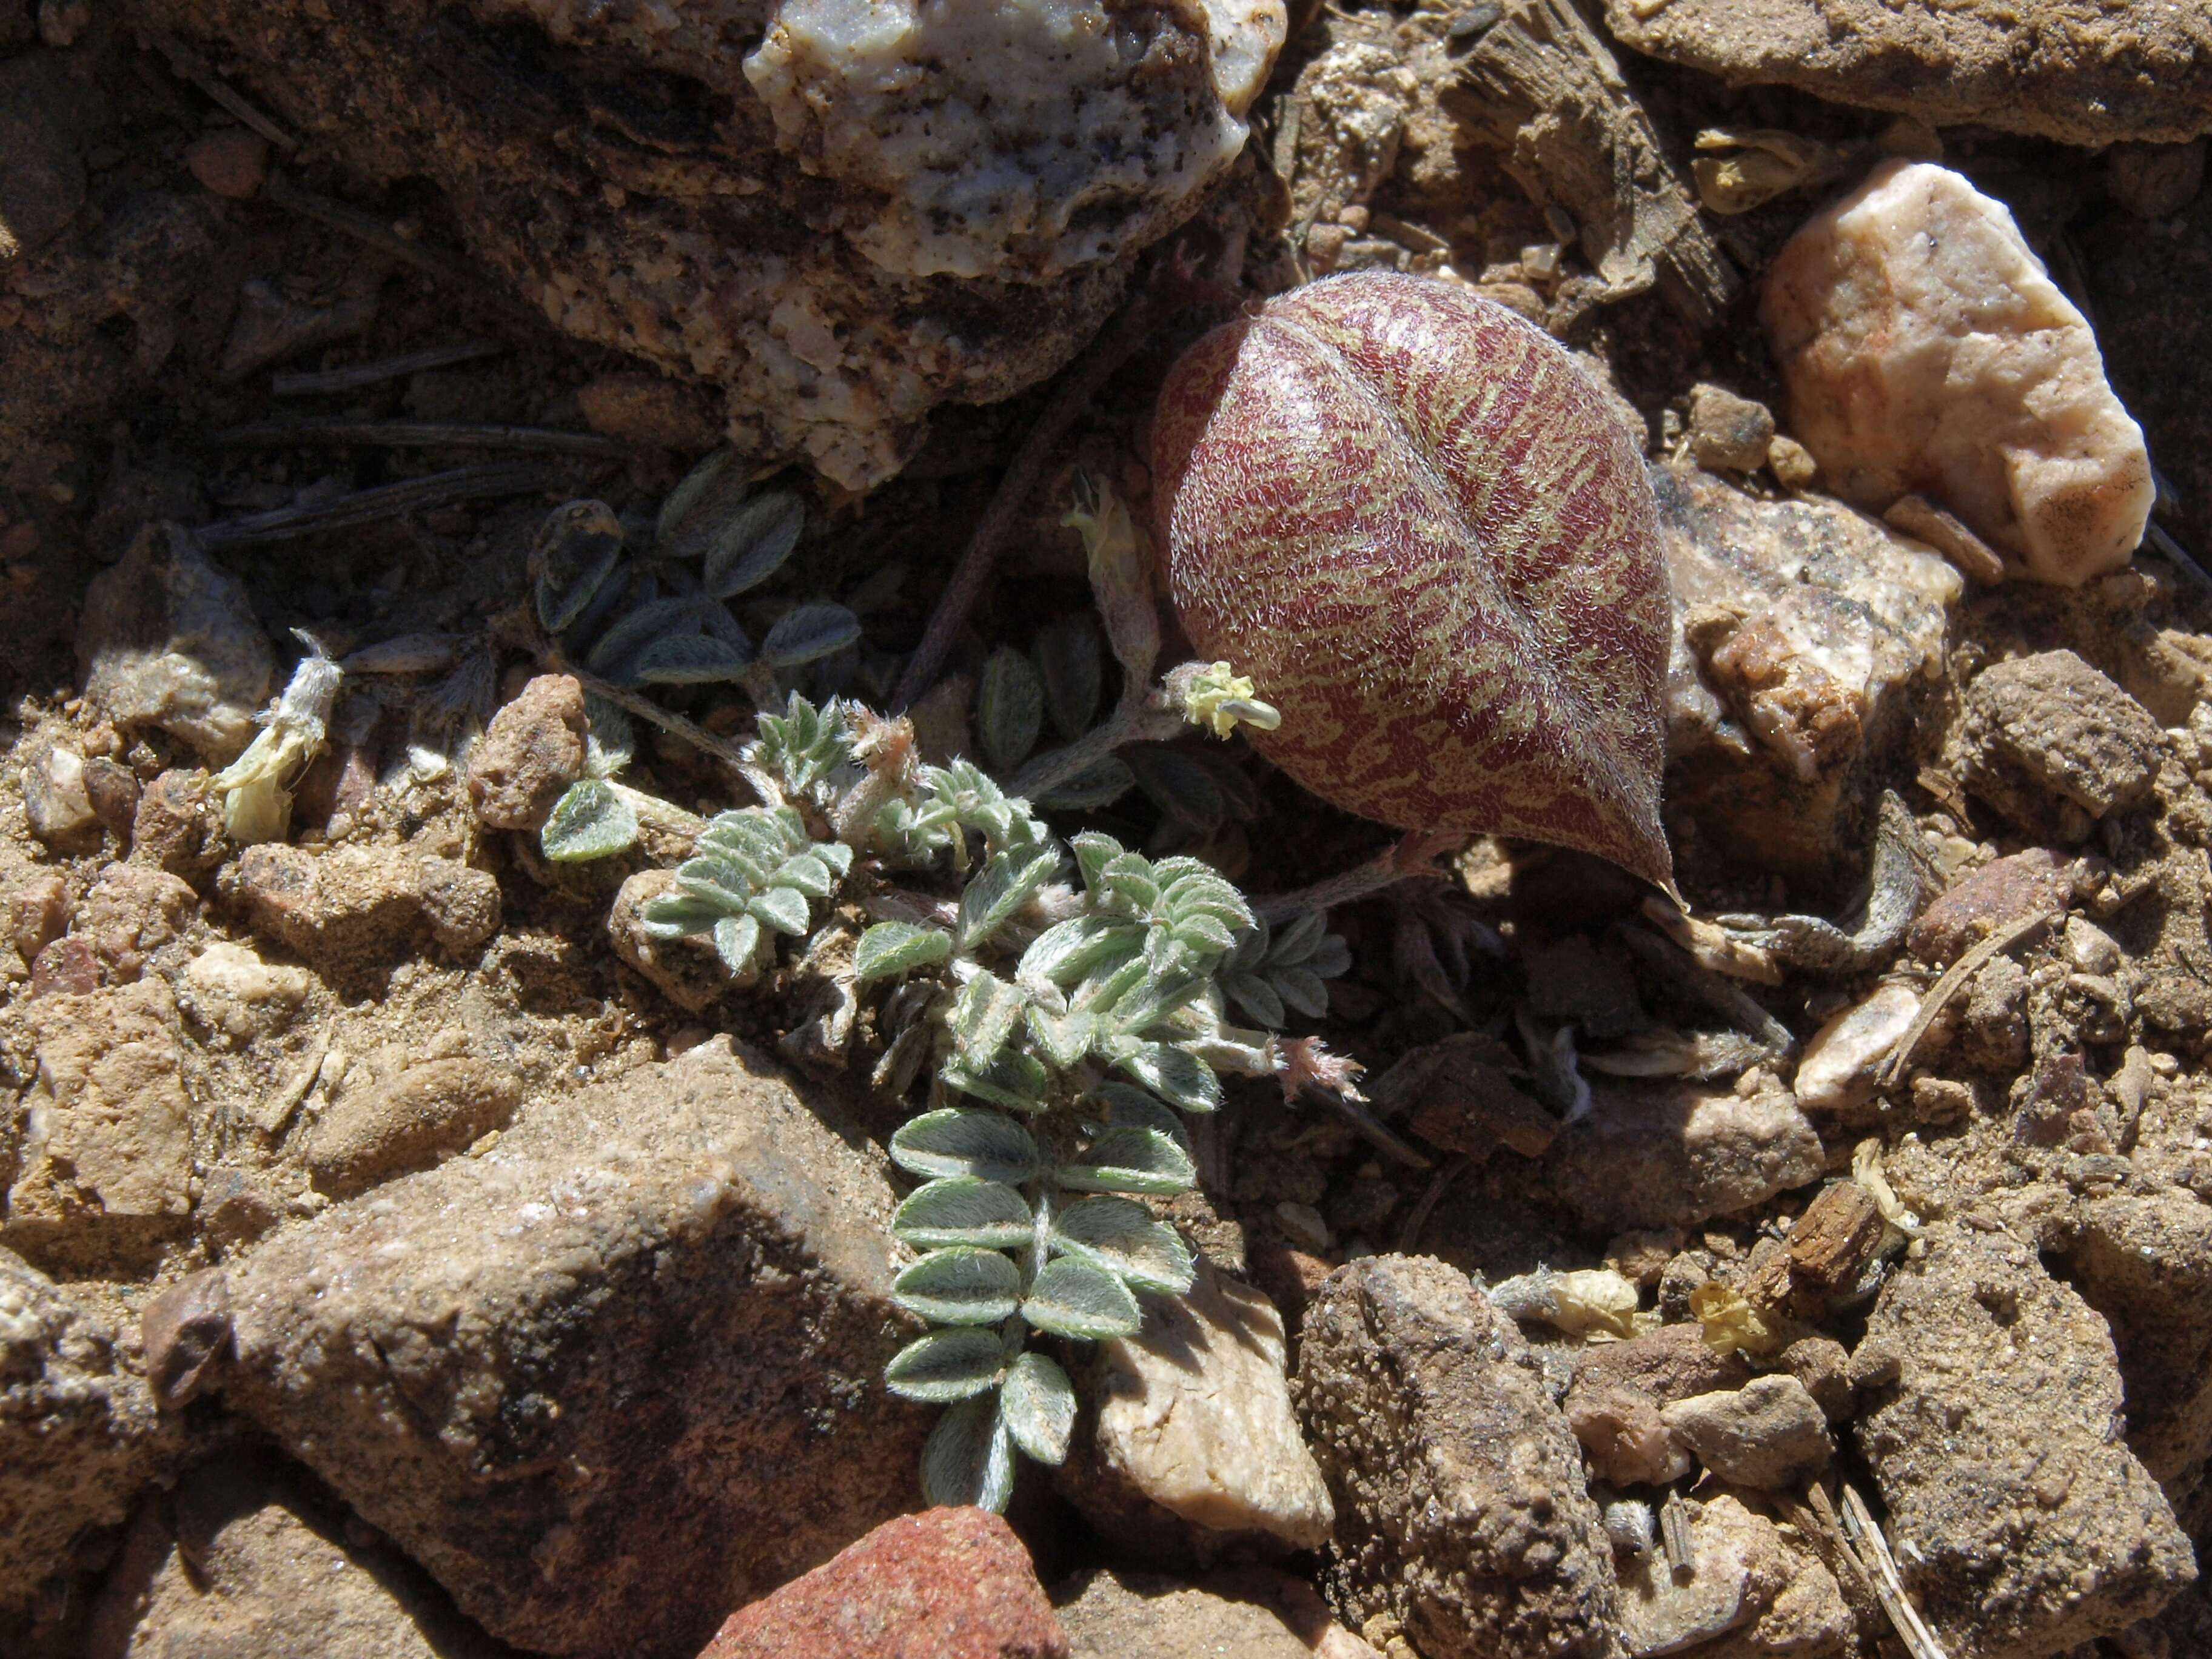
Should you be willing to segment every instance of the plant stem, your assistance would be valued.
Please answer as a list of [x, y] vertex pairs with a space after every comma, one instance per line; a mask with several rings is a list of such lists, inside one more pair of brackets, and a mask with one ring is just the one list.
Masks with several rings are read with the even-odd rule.
[[1373, 859], [1308, 887], [1253, 902], [1255, 915], [1274, 927], [1302, 915], [1363, 899], [1407, 879], [1441, 876], [1431, 862], [1437, 854], [1462, 844], [1468, 837], [1459, 833], [1428, 834], [1411, 832]]
[[567, 659], [557, 646], [538, 641], [538, 651], [547, 665], [577, 679], [585, 691], [600, 696], [687, 742], [739, 775], [763, 804], [772, 808], [787, 804], [776, 781], [750, 758], [747, 745], [732, 743], [638, 693], [622, 687]]
[[1158, 691], [1140, 688], [1133, 695], [1126, 695], [1108, 720], [1072, 743], [1032, 759], [1006, 787], [1009, 793], [1034, 799], [1100, 763], [1120, 748], [1131, 743], [1169, 741], [1183, 731], [1186, 722], [1180, 708], [1163, 706]]

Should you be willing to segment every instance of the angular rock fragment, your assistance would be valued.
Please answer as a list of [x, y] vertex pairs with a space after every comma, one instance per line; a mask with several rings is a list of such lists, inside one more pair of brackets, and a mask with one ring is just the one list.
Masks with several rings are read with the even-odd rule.
[[1367, 1643], [1337, 1624], [1324, 1603], [1304, 1581], [1265, 1569], [1223, 1571], [1191, 1584], [1161, 1576], [1097, 1567], [1055, 1587], [1053, 1597], [1072, 1659], [1169, 1659], [1169, 1656], [1224, 1656], [1225, 1659], [1381, 1659]]
[[1793, 1084], [1798, 1105], [1805, 1110], [1850, 1117], [1874, 1096], [1879, 1074], [1912, 1024], [1919, 1010], [1921, 995], [1911, 984], [1888, 981], [1830, 1018], [1806, 1043]]
[[1855, 1430], [1887, 1510], [1887, 1529], [1909, 1594], [1954, 1659], [2038, 1659], [2118, 1631], [2154, 1613], [2197, 1575], [2192, 1552], [2159, 1486], [2121, 1439], [2121, 1377], [2106, 1325], [2074, 1291], [2051, 1279], [2030, 1248], [2007, 1236], [1942, 1221], [1929, 1226], [1925, 1257], [1905, 1264], [1886, 1282], [1864, 1342], [1901, 1357], [1898, 1380], [1873, 1395]]
[[1961, 174], [1931, 164], [1892, 161], [1878, 166], [1862, 185], [1800, 230], [1769, 267], [1761, 313], [1788, 392], [1791, 432], [1811, 450], [1836, 493], [1875, 512], [1916, 492], [1940, 502], [2030, 579], [2072, 587], [2127, 564], [2142, 538], [2154, 492], [2142, 432], [2110, 388], [2089, 324], [2048, 276], [2002, 204], [1980, 194]]
[[307, 1491], [306, 1483], [266, 1458], [233, 1451], [187, 1472], [167, 1504], [143, 1506], [94, 1608], [86, 1659], [501, 1659], [507, 1651], [471, 1626], [417, 1568]]
[[1681, 1439], [1708, 1472], [1730, 1484], [1762, 1490], [1789, 1489], [1825, 1468], [1832, 1455], [1826, 1417], [1804, 1385], [1793, 1376], [1776, 1373], [1755, 1378], [1739, 1389], [1696, 1395], [1666, 1407], [1662, 1415], [1668, 1427]]
[[1329, 1492], [1300, 1432], [1285, 1373], [1286, 1347], [1281, 1317], [1265, 1294], [1221, 1274], [1201, 1260], [1197, 1284], [1186, 1297], [1152, 1302], [1142, 1332], [1103, 1342], [1090, 1395], [1096, 1402], [1095, 1436], [1073, 1455], [1059, 1486], [1106, 1536], [1150, 1558], [1202, 1560], [1237, 1544], [1276, 1551], [1316, 1548], [1327, 1540], [1334, 1515]]
[[317, 1124], [306, 1150], [306, 1162], [319, 1189], [334, 1195], [350, 1195], [392, 1176], [423, 1167], [464, 1149], [486, 1133], [506, 1124], [520, 1101], [521, 1085], [511, 1072], [480, 1060], [460, 1058], [423, 1061], [383, 1081], [341, 1092]]
[[1833, 1574], [1813, 1556], [1790, 1547], [1773, 1523], [1726, 1493], [1690, 1506], [1691, 1567], [1684, 1575], [1673, 1572], [1666, 1553], [1654, 1548], [1639, 1555], [1623, 1574], [1620, 1602], [1626, 1650], [1638, 1659], [1694, 1650], [1698, 1659], [1750, 1659], [1768, 1655], [1811, 1659], [1838, 1650], [1856, 1629]]
[[1189, 216], [1244, 143], [1244, 112], [1264, 83], [1286, 26], [1280, 3], [1158, 8], [1115, 0], [975, 6], [792, 0], [739, 9], [695, 0], [638, 8], [477, 0], [451, 7], [421, 0], [161, 0], [149, 21], [230, 49], [226, 63], [295, 127], [324, 134], [373, 179], [428, 178], [443, 190], [473, 249], [564, 331], [727, 391], [731, 439], [757, 459], [803, 459], [848, 488], [863, 490], [896, 472], [939, 403], [996, 401], [1046, 377], [1072, 356], [1118, 299], [1139, 251]]
[[227, 1403], [252, 1418], [423, 1565], [495, 1637], [550, 1654], [690, 1659], [727, 1609], [764, 1594], [908, 1504], [929, 1414], [890, 1402], [877, 1377], [907, 1328], [890, 1302], [891, 1192], [883, 1177], [760, 1064], [720, 1038], [594, 1089], [539, 1101], [487, 1152], [398, 1181], [262, 1243], [230, 1277], [235, 1353], [220, 1383]]
[[243, 903], [252, 930], [326, 969], [343, 969], [389, 958], [422, 934], [447, 951], [459, 952], [477, 946], [496, 932], [501, 913], [498, 884], [491, 875], [454, 860], [401, 847], [342, 845], [318, 853], [280, 842], [248, 847], [226, 874], [224, 885]]
[[1936, 8], [1905, 8], [1863, 0], [1606, 0], [1607, 26], [1630, 49], [1717, 76], [1732, 84], [1786, 84], [1831, 102], [1901, 112], [1941, 126], [1973, 123], [2094, 148], [2124, 139], [2177, 143], [2212, 128], [2212, 24], [2186, 7], [2084, 8], [2039, 12], [2031, 29], [2006, 0], [1965, 0]]
[[947, 1507], [888, 1520], [819, 1567], [731, 1616], [698, 1659], [873, 1659], [890, 1653], [920, 1659], [1069, 1659], [1070, 1648], [1023, 1544], [1002, 1518], [984, 1510]]
[[87, 894], [73, 927], [88, 940], [110, 982], [126, 982], [140, 976], [150, 957], [176, 944], [198, 916], [199, 896], [181, 879], [165, 872], [125, 864], [106, 866]]
[[467, 785], [470, 799], [481, 822], [495, 829], [538, 830], [561, 793], [581, 775], [588, 724], [580, 684], [568, 675], [543, 675], [532, 679], [517, 696], [497, 712], [469, 758]]
[[2165, 746], [2163, 734], [2150, 714], [2110, 679], [2071, 651], [2056, 650], [1997, 663], [1978, 675], [1966, 690], [1965, 720], [1954, 737], [1963, 784], [2031, 832], [2078, 840], [2090, 822], [2137, 804], [2150, 792]]
[[2033, 915], [2061, 912], [2070, 900], [2073, 882], [2065, 860], [2046, 848], [2033, 848], [1995, 860], [1960, 878], [1916, 920], [1907, 939], [1907, 949], [1915, 958], [1939, 968], [1947, 967], [1982, 939]]
[[71, 1547], [83, 1531], [123, 1520], [137, 1492], [155, 1477], [173, 1445], [147, 1389], [128, 1363], [129, 1345], [106, 1320], [9, 1251], [0, 1249], [0, 1612], [27, 1605], [46, 1577], [66, 1566]]
[[703, 935], [660, 939], [646, 931], [641, 913], [648, 902], [677, 890], [672, 870], [648, 868], [626, 878], [609, 909], [608, 933], [617, 956], [643, 975], [675, 1005], [689, 1012], [701, 1012], [732, 988], [734, 981]]
[[1768, 1077], [1749, 1075], [1745, 1091], [1700, 1083], [1595, 1083], [1591, 1112], [1561, 1132], [1541, 1165], [1554, 1194], [1589, 1230], [1602, 1233], [1631, 1228], [1685, 1225], [1747, 1210], [1779, 1193], [1817, 1180], [1825, 1168], [1819, 1139], [1790, 1091]]
[[1326, 1588], [1340, 1613], [1356, 1624], [1377, 1613], [1395, 1616], [1425, 1659], [1610, 1659], [1620, 1652], [1613, 1630], [1615, 1587], [1611, 1547], [1586, 1488], [1579, 1449], [1520, 1332], [1455, 1270], [1434, 1259], [1376, 1255], [1331, 1273], [1304, 1319], [1297, 1396], [1316, 1453], [1335, 1499], [1338, 1517]]
[[66, 851], [81, 850], [88, 842], [97, 844], [98, 817], [86, 781], [86, 764], [83, 756], [72, 745], [55, 742], [34, 753], [21, 771], [21, 788], [26, 819], [32, 834], [46, 845]]
[[185, 531], [151, 525], [141, 532], [120, 563], [94, 577], [87, 591], [76, 645], [87, 702], [120, 726], [150, 724], [189, 743], [211, 764], [225, 764], [244, 749], [254, 733], [254, 719], [272, 691], [276, 670], [274, 654], [238, 580], [208, 560]]
[[173, 999], [165, 981], [150, 979], [84, 995], [58, 994], [33, 1000], [24, 1012], [37, 1048], [37, 1072], [23, 1104], [14, 1182], [9, 1189], [0, 1239], [40, 1259], [79, 1257], [102, 1249], [140, 1249], [183, 1225], [190, 1210], [194, 1106], [183, 1079], [180, 1038]]
[[1964, 580], [1945, 558], [1863, 514], [1822, 498], [1762, 501], [1696, 467], [1670, 464], [1651, 469], [1677, 627], [1669, 667], [1668, 804], [1692, 814], [1709, 839], [1758, 865], [1831, 879], [1838, 860], [1856, 854], [1855, 822], [1869, 810], [1876, 776], [1911, 732], [1917, 704], [1941, 670], [1950, 616], [1964, 592]]

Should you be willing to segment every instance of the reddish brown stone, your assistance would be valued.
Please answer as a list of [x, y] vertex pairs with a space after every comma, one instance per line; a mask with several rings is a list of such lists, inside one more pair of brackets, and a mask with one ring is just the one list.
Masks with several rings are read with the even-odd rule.
[[2046, 848], [2034, 848], [1996, 860], [1956, 883], [1916, 920], [1908, 939], [1908, 949], [1917, 960], [1946, 966], [1984, 937], [2033, 915], [2063, 908], [2071, 890], [2071, 880], [2059, 855]]
[[495, 716], [471, 760], [468, 776], [469, 793], [481, 821], [493, 828], [533, 830], [540, 827], [562, 792], [581, 775], [588, 724], [581, 687], [574, 678], [562, 674], [536, 677]]
[[1002, 1517], [976, 1508], [937, 1509], [884, 1522], [822, 1566], [730, 1617], [699, 1659], [781, 1659], [801, 1654], [811, 1659], [1066, 1659], [1068, 1646], [1025, 1549]]

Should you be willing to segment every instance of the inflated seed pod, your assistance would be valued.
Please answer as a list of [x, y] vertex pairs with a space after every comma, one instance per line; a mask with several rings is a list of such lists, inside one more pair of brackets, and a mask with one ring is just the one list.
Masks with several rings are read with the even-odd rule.
[[1152, 441], [1158, 548], [1174, 605], [1201, 655], [1230, 661], [1283, 716], [1278, 730], [1248, 733], [1261, 751], [1312, 793], [1350, 811], [1406, 830], [1493, 831], [1584, 849], [1671, 889], [1671, 860], [1658, 813], [1670, 620], [1652, 495], [1638, 448], [1595, 386], [1553, 340], [1513, 313], [1444, 283], [1387, 273], [1353, 273], [1297, 289], [1204, 337], [1176, 364], [1161, 393]]

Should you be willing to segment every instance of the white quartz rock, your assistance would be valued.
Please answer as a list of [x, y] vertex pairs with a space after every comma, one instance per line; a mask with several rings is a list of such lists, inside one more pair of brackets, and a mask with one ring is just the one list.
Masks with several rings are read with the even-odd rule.
[[2049, 277], [2005, 208], [1942, 166], [1893, 160], [1796, 234], [1772, 264], [1764, 292], [1763, 317], [1787, 388], [1792, 433], [1814, 454], [1835, 492], [1875, 512], [1916, 491], [1941, 501], [2027, 578], [2071, 587], [2128, 563], [2143, 532], [2154, 491], [2142, 434], [2110, 388], [2089, 324]]
[[1266, 1532], [1297, 1548], [1317, 1548], [1329, 1535], [1335, 1513], [1323, 1476], [1300, 1433], [1285, 1376], [1286, 1346], [1281, 1317], [1265, 1294], [1201, 1266], [1198, 1283], [1186, 1297], [1153, 1301], [1140, 1334], [1102, 1344], [1103, 1376], [1097, 1434], [1102, 1462], [1152, 1501], [1188, 1522], [1222, 1532]]
[[1800, 1107], [1810, 1111], [1844, 1111], [1862, 1103], [1874, 1094], [1879, 1073], [1917, 1018], [1921, 997], [1909, 984], [1893, 982], [1882, 984], [1863, 1000], [1834, 1016], [1807, 1042], [1794, 1085]]
[[1198, 106], [1164, 111], [1127, 65], [1146, 51], [1145, 15], [1090, 0], [785, 0], [743, 71], [775, 118], [780, 144], [812, 172], [885, 194], [888, 206], [845, 230], [849, 241], [881, 270], [905, 277], [1003, 276], [1010, 265], [1045, 276], [1117, 256], [1170, 225], [1241, 149], [1248, 131], [1240, 116], [1264, 81], [1287, 28], [1280, 0], [1211, 0], [1205, 9], [1214, 98]]

